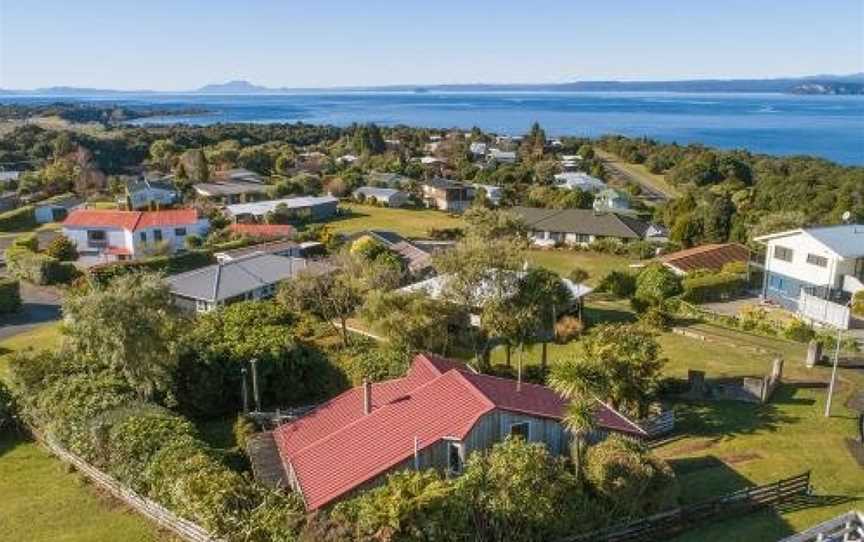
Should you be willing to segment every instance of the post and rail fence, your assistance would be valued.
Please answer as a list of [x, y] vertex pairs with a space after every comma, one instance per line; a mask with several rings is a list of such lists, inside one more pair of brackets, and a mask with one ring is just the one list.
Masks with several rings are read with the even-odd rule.
[[562, 538], [558, 542], [629, 542], [666, 539], [676, 534], [694, 527], [703, 526], [708, 522], [748, 513], [757, 510], [777, 505], [810, 493], [810, 470], [798, 475], [768, 484], [744, 489], [704, 502], [677, 508], [634, 521], [589, 533]]

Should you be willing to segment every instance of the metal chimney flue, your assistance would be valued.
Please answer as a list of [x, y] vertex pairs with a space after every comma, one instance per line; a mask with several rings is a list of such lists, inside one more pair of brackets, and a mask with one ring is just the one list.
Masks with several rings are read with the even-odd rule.
[[364, 415], [369, 415], [372, 411], [372, 383], [367, 379], [363, 379], [363, 403]]

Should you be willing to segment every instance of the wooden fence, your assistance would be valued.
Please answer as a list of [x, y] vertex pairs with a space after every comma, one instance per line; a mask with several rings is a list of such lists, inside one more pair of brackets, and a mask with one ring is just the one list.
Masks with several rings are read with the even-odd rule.
[[675, 417], [674, 410], [669, 409], [655, 416], [653, 416], [637, 423], [647, 432], [649, 439], [653, 439], [667, 434], [673, 431], [675, 427]]
[[664, 540], [682, 531], [695, 527], [704, 525], [710, 521], [743, 514], [762, 508], [776, 505], [810, 492], [810, 471], [772, 483], [741, 490], [712, 500], [667, 511], [632, 522], [585, 534], [564, 538], [559, 542], [623, 542], [657, 540]]
[[[188, 542], [222, 542], [198, 525], [182, 518], [153, 501], [141, 496], [112, 477], [91, 465], [78, 456], [68, 451], [53, 440], [50, 436], [40, 435], [34, 432], [34, 436], [54, 455], [63, 461], [70, 464], [94, 483], [125, 503], [139, 513]], [[122, 533], [117, 533], [119, 539], [123, 538]]]

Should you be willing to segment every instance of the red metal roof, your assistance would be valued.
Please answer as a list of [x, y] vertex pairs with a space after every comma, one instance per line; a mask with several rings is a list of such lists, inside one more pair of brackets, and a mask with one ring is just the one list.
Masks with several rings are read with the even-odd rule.
[[198, 220], [198, 215], [196, 209], [184, 209], [140, 212], [136, 211], [123, 211], [88, 209], [79, 209], [71, 212], [63, 222], [64, 227], [116, 228], [132, 231], [152, 227], [170, 227], [196, 224]]
[[88, 209], [78, 209], [71, 212], [62, 223], [64, 227], [72, 227], [76, 226], [85, 227], [93, 227], [114, 228], [128, 230], [133, 230], [138, 221], [142, 212], [132, 211], [120, 211]]
[[288, 225], [248, 224], [242, 224], [234, 223], [230, 225], [230, 231], [243, 235], [255, 237], [260, 237], [289, 238], [294, 236], [295, 230], [292, 226]]
[[142, 212], [135, 229], [141, 229], [153, 227], [170, 227], [196, 224], [198, 220], [198, 214], [196, 209], [186, 208], [184, 209], [177, 209], [157, 211], [148, 211]]
[[734, 243], [726, 244], [707, 244], [668, 254], [658, 258], [661, 262], [685, 273], [701, 269], [720, 271], [725, 264], [733, 262], [748, 262], [750, 253], [748, 248], [742, 245]]
[[[310, 511], [325, 505], [412, 457], [415, 437], [419, 438], [419, 448], [423, 449], [445, 438], [463, 439], [482, 415], [495, 409], [505, 410], [554, 419], [562, 419], [567, 401], [545, 386], [523, 383], [517, 392], [516, 381], [472, 372], [460, 362], [428, 354], [421, 354], [415, 357], [406, 377], [372, 385], [373, 410], [368, 416], [363, 414], [363, 388], [359, 387], [347, 391], [302, 417], [275, 430], [274, 434], [283, 462], [293, 470]], [[597, 418], [600, 428], [640, 435], [645, 433], [620, 414], [598, 401]]]

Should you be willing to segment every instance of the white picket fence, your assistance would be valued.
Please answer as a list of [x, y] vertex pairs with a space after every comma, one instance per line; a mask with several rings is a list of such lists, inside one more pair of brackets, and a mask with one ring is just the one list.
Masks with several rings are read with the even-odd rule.
[[[138, 494], [109, 475], [94, 467], [78, 456], [70, 452], [61, 446], [49, 436], [37, 435], [39, 441], [54, 455], [61, 460], [73, 466], [95, 484], [126, 504], [139, 513], [188, 542], [223, 542], [197, 524], [181, 518], [161, 505]], [[123, 539], [122, 535], [118, 532], [118, 539]]]

